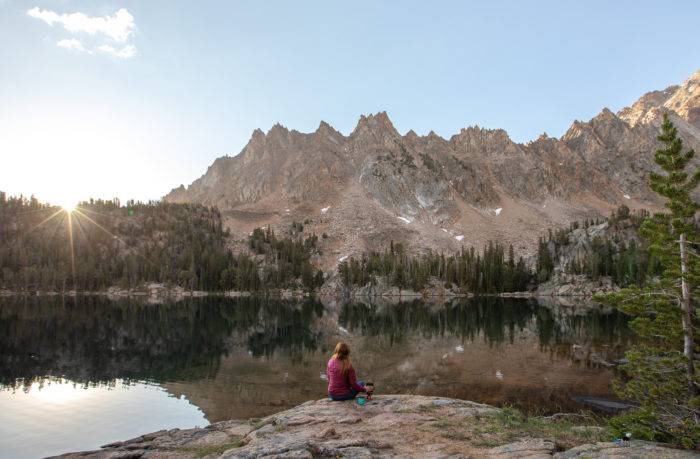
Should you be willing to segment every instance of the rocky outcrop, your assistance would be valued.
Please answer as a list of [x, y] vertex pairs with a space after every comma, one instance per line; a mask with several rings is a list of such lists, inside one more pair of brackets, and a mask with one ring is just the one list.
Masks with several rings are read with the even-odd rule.
[[168, 300], [175, 300], [187, 297], [201, 297], [206, 296], [210, 293], [204, 291], [188, 290], [180, 286], [172, 286], [161, 283], [144, 283], [136, 288], [126, 289], [115, 286], [109, 288], [105, 293], [109, 298], [114, 299], [125, 297], [147, 297], [149, 302], [154, 303], [159, 303]]
[[554, 296], [558, 297], [575, 296], [589, 298], [598, 293], [604, 294], [614, 292], [620, 288], [615, 285], [610, 277], [603, 276], [598, 279], [593, 280], [584, 275], [577, 275], [561, 273], [556, 273], [550, 280], [538, 286], [536, 293], [538, 297]]
[[699, 456], [696, 452], [673, 450], [658, 444], [648, 442], [634, 441], [620, 443], [610, 442], [600, 442], [593, 444], [587, 444], [554, 454], [555, 458], [565, 459], [584, 458], [626, 459], [631, 458], [659, 458], [670, 459], [695, 458]]
[[[572, 425], [569, 421], [539, 420], [538, 426], [546, 425], [542, 430], [534, 429], [523, 420], [521, 425], [508, 418], [508, 414], [492, 406], [454, 399], [408, 395], [377, 396], [362, 407], [353, 402], [332, 402], [327, 399], [309, 402], [254, 422], [225, 421], [202, 429], [166, 430], [103, 446], [101, 450], [66, 454], [58, 457], [65, 459], [152, 458], [247, 458], [380, 457], [478, 457], [506, 459], [514, 458], [568, 458], [651, 457], [683, 458], [698, 457], [695, 453], [671, 449], [662, 445], [638, 441], [619, 443], [606, 442], [586, 443], [585, 439], [603, 438], [604, 432], [600, 427]], [[552, 433], [544, 438], [534, 437], [533, 433]], [[547, 423], [551, 423], [551, 431], [546, 428]]]
[[430, 278], [428, 284], [423, 290], [417, 291], [409, 289], [403, 289], [390, 284], [389, 279], [383, 276], [378, 276], [373, 282], [360, 287], [346, 288], [339, 282], [334, 284], [337, 290], [331, 294], [339, 294], [343, 297], [363, 300], [375, 300], [379, 298], [390, 299], [396, 300], [422, 298], [426, 299], [433, 298], [451, 298], [461, 296], [468, 296], [468, 294], [457, 291], [456, 287], [445, 288], [443, 282], [437, 278]]
[[91, 459], [124, 458], [190, 458], [207, 456], [217, 457], [225, 450], [241, 445], [241, 439], [255, 429], [251, 422], [239, 421], [225, 421], [213, 424], [205, 428], [177, 429], [163, 430], [143, 435], [129, 440], [115, 442], [105, 445], [99, 450], [65, 454], [55, 457], [66, 458], [87, 458]]
[[556, 449], [556, 445], [552, 440], [536, 439], [526, 439], [500, 446], [492, 448], [488, 451], [489, 456], [495, 459], [504, 459], [519, 458], [540, 459], [551, 458]]
[[609, 293], [620, 289], [611, 277], [602, 275], [594, 279], [586, 275], [571, 274], [570, 265], [586, 262], [603, 245], [608, 243], [613, 250], [619, 250], [634, 243], [639, 247], [643, 245], [639, 235], [639, 223], [644, 217], [643, 213], [630, 218], [614, 218], [599, 224], [576, 228], [564, 233], [564, 238], [557, 243], [553, 240], [548, 241], [548, 248], [554, 259], [554, 267], [551, 278], [547, 281], [538, 285], [536, 292], [538, 296], [581, 296], [590, 297], [598, 293]]

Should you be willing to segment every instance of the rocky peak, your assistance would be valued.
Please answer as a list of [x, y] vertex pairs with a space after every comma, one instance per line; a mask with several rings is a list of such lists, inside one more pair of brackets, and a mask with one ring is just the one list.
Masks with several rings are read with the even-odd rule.
[[258, 128], [253, 131], [251, 138], [248, 143], [252, 143], [261, 144], [264, 142], [266, 136], [264, 132], [259, 128]]
[[567, 131], [560, 139], [565, 142], [571, 142], [584, 137], [590, 141], [600, 143], [602, 137], [606, 138], [612, 135], [622, 136], [629, 128], [629, 125], [606, 107], [594, 117], [590, 121], [586, 122], [575, 120]]
[[587, 127], [587, 123], [577, 120], [575, 120], [565, 134], [560, 139], [565, 142], [570, 141], [581, 136], [583, 132]]
[[318, 127], [314, 133], [315, 137], [322, 139], [328, 139], [332, 140], [336, 142], [340, 141], [345, 138], [341, 133], [336, 130], [325, 121], [321, 121]]
[[248, 162], [252, 160], [257, 156], [257, 152], [261, 152], [265, 149], [266, 135], [260, 128], [254, 130], [252, 134], [250, 139], [243, 149], [240, 155], [244, 162]]
[[604, 107], [599, 114], [594, 117], [593, 119], [602, 120], [617, 120], [618, 118], [608, 107]]
[[395, 138], [400, 136], [393, 125], [385, 111], [375, 114], [371, 114], [367, 116], [361, 115], [357, 125], [350, 136], [355, 138], [365, 136], [369, 134], [383, 139], [390, 138]]
[[620, 130], [625, 130], [629, 129], [629, 124], [620, 118], [606, 107], [599, 114], [592, 118], [588, 124], [592, 126], [594, 129], [598, 130], [602, 128], [614, 128]]
[[334, 128], [327, 123], [326, 121], [322, 120], [321, 120], [318, 127], [315, 132], [317, 133], [336, 132]]
[[459, 134], [453, 136], [449, 139], [453, 146], [471, 149], [481, 149], [494, 150], [510, 148], [515, 144], [510, 138], [505, 130], [501, 129], [487, 129], [476, 126], [470, 127], [461, 129]]
[[656, 124], [657, 118], [666, 111], [673, 111], [682, 119], [695, 128], [700, 130], [700, 70], [698, 70], [680, 85], [672, 85], [661, 91], [652, 91], [644, 95], [633, 104], [620, 110], [617, 115], [632, 126], [639, 124]]
[[266, 136], [268, 140], [276, 140], [287, 139], [290, 135], [290, 131], [285, 127], [278, 122], [273, 125], [268, 132]]
[[648, 111], [654, 108], [662, 106], [672, 95], [679, 86], [671, 86], [663, 90], [653, 91], [645, 94], [632, 105], [628, 107], [625, 107], [618, 112], [618, 116], [632, 126], [634, 126], [643, 120]]
[[677, 113], [682, 118], [696, 128], [700, 128], [700, 70], [698, 70], [680, 86], [668, 100], [664, 103], [664, 107]]
[[[244, 164], [272, 158], [292, 144], [292, 135], [293, 133], [279, 123], [275, 123], [266, 134], [260, 129], [256, 129], [253, 133], [250, 140], [243, 149], [240, 155]], [[214, 163], [215, 166], [220, 159], [236, 159], [234, 158], [218, 158]]]
[[405, 134], [404, 138], [409, 141], [416, 141], [419, 137], [416, 132], [412, 129]]

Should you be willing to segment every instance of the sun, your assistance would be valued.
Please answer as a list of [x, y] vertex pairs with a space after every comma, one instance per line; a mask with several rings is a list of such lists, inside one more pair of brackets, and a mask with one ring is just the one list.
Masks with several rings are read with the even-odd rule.
[[77, 202], [73, 200], [64, 199], [59, 205], [60, 205], [62, 209], [68, 213], [72, 213], [75, 209], [77, 206]]

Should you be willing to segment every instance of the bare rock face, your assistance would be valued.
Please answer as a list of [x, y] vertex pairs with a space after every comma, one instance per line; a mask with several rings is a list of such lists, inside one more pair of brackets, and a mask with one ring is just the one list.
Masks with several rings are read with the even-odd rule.
[[539, 459], [544, 459], [551, 458], [556, 449], [556, 445], [553, 441], [541, 439], [527, 439], [492, 448], [489, 451], [490, 456], [495, 459], [514, 459], [518, 458]]
[[164, 199], [175, 202], [195, 202], [220, 207], [235, 238], [242, 239], [254, 228], [261, 226], [285, 227], [294, 220], [306, 222], [306, 232], [329, 235], [322, 242], [324, 268], [333, 268], [340, 257], [363, 252], [394, 240], [418, 247], [452, 251], [465, 244], [479, 247], [489, 240], [511, 242], [519, 253], [531, 254], [539, 235], [552, 227], [567, 225], [573, 220], [604, 214], [621, 204], [654, 210], [663, 205], [647, 186], [648, 171], [655, 169], [652, 156], [658, 145], [656, 138], [664, 112], [670, 114], [687, 146], [700, 151], [700, 70], [682, 84], [646, 94], [635, 103], [615, 114], [606, 108], [588, 122], [576, 121], [560, 139], [544, 136], [523, 145], [512, 141], [505, 131], [470, 127], [445, 140], [433, 132], [422, 137], [411, 131], [401, 136], [385, 112], [361, 117], [352, 133], [346, 136], [322, 121], [315, 132], [304, 134], [275, 124], [267, 134], [258, 129], [238, 156], [218, 158], [203, 176], [187, 187], [174, 188]]
[[699, 455], [695, 452], [670, 449], [658, 444], [642, 441], [634, 441], [618, 443], [610, 442], [600, 442], [593, 444], [587, 444], [554, 454], [553, 458], [560, 459], [586, 458], [599, 459], [648, 458], [654, 458], [677, 459], [698, 457]]

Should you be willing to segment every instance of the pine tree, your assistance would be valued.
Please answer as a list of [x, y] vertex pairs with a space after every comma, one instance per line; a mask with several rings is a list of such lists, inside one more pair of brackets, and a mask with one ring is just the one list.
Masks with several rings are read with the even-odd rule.
[[700, 169], [695, 169], [690, 176], [686, 170], [694, 154], [692, 150], [683, 153], [682, 140], [677, 137], [677, 130], [665, 115], [659, 139], [665, 147], [655, 152], [655, 161], [666, 174], [650, 173], [650, 185], [653, 190], [667, 199], [666, 207], [671, 211], [646, 218], [641, 228], [641, 235], [648, 240], [650, 253], [658, 260], [663, 269], [659, 280], [641, 288], [634, 285], [617, 293], [597, 298], [632, 316], [631, 326], [638, 335], [638, 342], [627, 354], [629, 362], [621, 368], [625, 379], [616, 382], [616, 389], [621, 397], [637, 402], [640, 406], [635, 412], [616, 418], [611, 425], [621, 431], [630, 429], [638, 436], [659, 440], [673, 440], [687, 447], [700, 445], [700, 395], [694, 354], [696, 350], [694, 336], [697, 320], [693, 304], [697, 300], [700, 283], [700, 257], [696, 254], [700, 240], [695, 219], [698, 203], [691, 197], [700, 180]]

